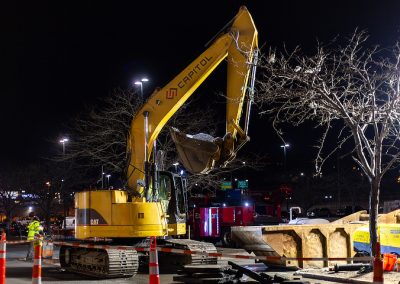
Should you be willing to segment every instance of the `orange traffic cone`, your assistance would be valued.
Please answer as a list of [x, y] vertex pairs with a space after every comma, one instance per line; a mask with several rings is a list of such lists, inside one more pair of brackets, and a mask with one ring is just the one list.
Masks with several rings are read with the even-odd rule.
[[41, 277], [41, 273], [42, 267], [41, 260], [42, 244], [40, 239], [38, 240], [36, 240], [34, 244], [34, 260], [32, 272], [32, 284], [41, 284], [42, 282]]
[[159, 268], [158, 264], [158, 260], [156, 242], [156, 237], [150, 237], [150, 242], [149, 261], [149, 284], [160, 284]]
[[380, 242], [378, 241], [376, 244], [376, 254], [373, 263], [373, 283], [380, 284], [380, 283], [384, 283], [383, 270], [383, 262], [381, 256]]
[[1, 234], [0, 247], [0, 284], [5, 284], [6, 266], [6, 235], [3, 231]]

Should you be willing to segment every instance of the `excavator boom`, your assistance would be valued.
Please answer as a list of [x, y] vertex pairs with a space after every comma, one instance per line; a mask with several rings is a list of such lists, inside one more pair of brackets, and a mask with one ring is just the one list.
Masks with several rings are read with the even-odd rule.
[[[128, 184], [131, 189], [137, 189], [137, 180], [143, 180], [144, 176], [145, 161], [149, 161], [153, 148], [153, 144], [160, 132], [168, 121], [223, 60], [227, 58], [227, 96], [226, 119], [226, 136], [222, 139], [212, 139], [206, 140], [187, 135], [173, 129], [172, 136], [177, 146], [178, 153], [183, 164], [188, 171], [194, 173], [208, 173], [215, 165], [222, 165], [233, 158], [236, 151], [244, 142], [248, 141], [247, 133], [239, 125], [246, 93], [251, 97], [247, 87], [249, 79], [254, 71], [258, 44], [257, 39], [257, 30], [250, 14], [245, 7], [241, 7], [228, 32], [222, 34], [197, 58], [164, 87], [153, 94], [131, 122], [130, 137], [128, 143], [128, 149], [131, 153], [130, 162], [128, 169]], [[246, 111], [249, 115], [249, 106]]]

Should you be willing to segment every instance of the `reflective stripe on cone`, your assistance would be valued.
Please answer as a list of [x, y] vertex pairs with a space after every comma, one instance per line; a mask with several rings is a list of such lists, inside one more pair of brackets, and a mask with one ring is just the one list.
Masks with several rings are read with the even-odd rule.
[[149, 284], [160, 284], [159, 269], [158, 263], [158, 259], [156, 243], [156, 237], [151, 237], [150, 239], [150, 243], [149, 262]]

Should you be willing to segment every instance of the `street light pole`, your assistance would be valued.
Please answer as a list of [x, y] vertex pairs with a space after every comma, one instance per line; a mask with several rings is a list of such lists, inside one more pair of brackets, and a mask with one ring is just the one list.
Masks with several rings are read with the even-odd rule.
[[[67, 210], [65, 192], [63, 185], [64, 179], [62, 179], [61, 182], [60, 191], [61, 197], [63, 201], [63, 210], [64, 216], [63, 225], [63, 229], [64, 237], [66, 234], [66, 220]], [[63, 158], [65, 158], [65, 143], [69, 141], [69, 139], [64, 137], [58, 142], [62, 143], [63, 154]]]
[[286, 175], [286, 149], [290, 147], [290, 145], [286, 143], [285, 144], [280, 146], [282, 149], [283, 147], [284, 159], [284, 172]]
[[67, 138], [63, 138], [58, 142], [62, 143], [63, 149], [63, 155], [65, 155], [65, 143], [69, 141], [69, 139]]
[[107, 181], [107, 186], [109, 189], [109, 180], [111, 176], [112, 175], [108, 174], [106, 175]]
[[176, 162], [172, 164], [175, 166], [175, 171], [177, 174], [177, 167], [179, 164], [180, 163]]
[[147, 82], [150, 80], [146, 78], [143, 78], [139, 81], [135, 81], [134, 84], [140, 86], [140, 89], [141, 99], [144, 100], [143, 87], [143, 82]]
[[104, 189], [104, 176], [105, 172], [104, 174], [104, 168], [102, 164], [101, 171], [101, 188]]
[[140, 92], [141, 98], [143, 101], [143, 83], [139, 81], [137, 81], [136, 80], [135, 85], [139, 85], [140, 87]]

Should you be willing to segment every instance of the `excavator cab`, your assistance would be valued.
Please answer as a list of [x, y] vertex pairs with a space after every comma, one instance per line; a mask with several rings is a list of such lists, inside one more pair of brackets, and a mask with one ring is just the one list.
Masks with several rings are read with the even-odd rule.
[[168, 218], [169, 235], [181, 235], [186, 233], [186, 227], [185, 227], [188, 210], [188, 205], [186, 184], [181, 176], [170, 172], [164, 171], [160, 171], [158, 181], [159, 182], [158, 193], [159, 193], [158, 198], [164, 208], [164, 212], [167, 212]]

